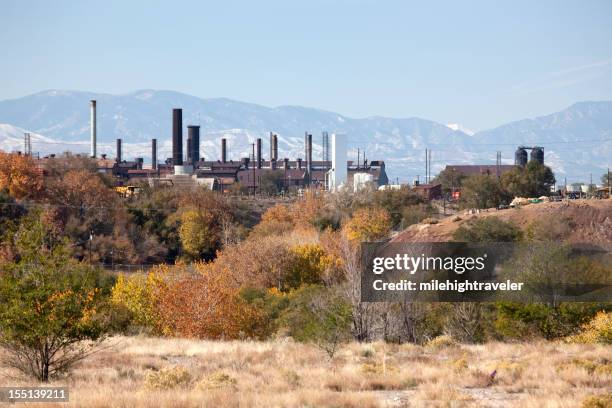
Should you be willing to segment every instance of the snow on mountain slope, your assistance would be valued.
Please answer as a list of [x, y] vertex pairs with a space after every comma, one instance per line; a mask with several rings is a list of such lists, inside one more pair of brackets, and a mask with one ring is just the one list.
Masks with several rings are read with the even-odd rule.
[[451, 123], [446, 125], [449, 128], [455, 131], [460, 131], [470, 136], [472, 136], [476, 133], [474, 132], [460, 124], [455, 123]]
[[[250, 155], [252, 143], [260, 136], [263, 140], [264, 158], [269, 154], [268, 135], [271, 130], [279, 135], [279, 156], [292, 158], [304, 156], [304, 131], [313, 133], [313, 155], [315, 160], [321, 159], [321, 131], [347, 133], [350, 159], [357, 160], [357, 148], [371, 160], [385, 160], [390, 178], [409, 181], [424, 173], [425, 148], [432, 150], [432, 173], [436, 174], [447, 164], [495, 164], [496, 151], [502, 151], [503, 164], [513, 163], [515, 149], [520, 144], [538, 144], [545, 147], [546, 161], [560, 177], [568, 176], [571, 181], [585, 180], [591, 172], [597, 179], [610, 163], [612, 140], [612, 102], [581, 102], [554, 114], [532, 119], [526, 119], [474, 134], [457, 124], [446, 125], [419, 118], [403, 118], [370, 117], [357, 119], [318, 109], [296, 106], [269, 107], [222, 98], [204, 99], [172, 91], [142, 90], [122, 95], [98, 94], [89, 92], [50, 90], [16, 99], [0, 101], [0, 123], [11, 124], [15, 129], [0, 128], [0, 149], [23, 150], [22, 129], [30, 129], [32, 133], [50, 140], [32, 138], [33, 150], [45, 153], [67, 150], [89, 152], [89, 99], [98, 100], [98, 151], [114, 158], [116, 137], [124, 140], [124, 157], [150, 157], [150, 139], [157, 138], [160, 160], [171, 155], [171, 108], [183, 107], [183, 125], [201, 124], [201, 155], [207, 159], [220, 158], [220, 138], [228, 138], [229, 157], [235, 160]], [[575, 140], [604, 140], [600, 142], [570, 143]]]

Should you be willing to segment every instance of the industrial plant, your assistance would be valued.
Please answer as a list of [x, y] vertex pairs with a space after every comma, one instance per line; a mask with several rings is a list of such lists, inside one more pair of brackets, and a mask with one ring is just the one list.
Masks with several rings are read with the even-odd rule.
[[151, 165], [146, 167], [143, 156], [127, 160], [122, 155], [122, 138], [116, 139], [116, 152], [114, 160], [105, 154], [97, 156], [97, 104], [95, 100], [90, 100], [90, 157], [96, 159], [99, 172], [112, 175], [118, 185], [126, 185], [144, 181], [152, 185], [192, 186], [201, 185], [217, 191], [226, 191], [236, 185], [248, 192], [256, 193], [260, 191], [262, 180], [272, 178], [281, 192], [294, 188], [320, 188], [334, 191], [344, 186], [359, 187], [367, 183], [374, 183], [378, 186], [389, 184], [384, 161], [380, 160], [369, 161], [360, 157], [357, 161], [347, 160], [347, 138], [345, 134], [323, 132], [323, 152], [320, 160], [313, 160], [312, 134], [306, 132], [304, 136], [304, 157], [290, 158], [280, 156], [278, 146], [278, 135], [273, 132], [269, 132], [269, 156], [264, 158], [262, 138], [257, 138], [251, 147], [252, 153], [250, 157], [231, 158], [228, 154], [228, 142], [226, 138], [219, 138], [221, 153], [217, 159], [200, 156], [201, 148], [200, 125], [188, 125], [185, 144], [183, 134], [183, 112], [181, 108], [172, 109], [172, 156], [159, 163], [157, 138], [151, 139]]
[[[369, 160], [357, 149], [357, 160], [348, 160], [348, 139], [347, 134], [322, 132], [320, 158], [313, 158], [313, 134], [304, 132], [303, 157], [283, 157], [278, 146], [278, 134], [270, 130], [268, 141], [268, 154], [264, 155], [264, 141], [260, 136], [247, 146], [252, 153], [246, 157], [231, 157], [228, 153], [228, 139], [224, 137], [217, 138], [221, 153], [216, 158], [202, 151], [202, 136], [200, 125], [183, 125], [183, 109], [174, 107], [171, 112], [171, 156], [161, 160], [158, 151], [158, 138], [150, 139], [150, 164], [145, 165], [144, 157], [125, 158], [123, 152], [123, 138], [116, 138], [114, 159], [106, 154], [98, 155], [97, 114], [98, 103], [93, 99], [89, 103], [90, 157], [96, 160], [97, 170], [112, 177], [116, 187], [138, 186], [143, 183], [153, 186], [203, 186], [213, 191], [252, 194], [297, 191], [307, 188], [336, 191], [344, 187], [357, 191], [369, 185], [382, 189], [399, 189], [403, 185], [391, 183], [387, 175], [384, 160]], [[499, 178], [517, 168], [525, 168], [530, 161], [544, 165], [544, 147], [519, 145], [514, 154], [514, 164], [502, 164], [501, 152], [497, 152], [497, 164], [449, 164], [443, 169], [456, 178], [480, 175], [490, 175]], [[425, 175], [421, 180], [417, 177], [409, 188], [427, 200], [447, 198], [452, 202], [460, 197], [460, 186], [454, 185], [450, 196], [442, 190], [442, 186], [431, 174], [431, 149], [425, 149]], [[24, 153], [32, 156], [32, 142], [30, 133], [24, 133]], [[576, 187], [565, 183], [563, 193], [584, 193], [585, 186]], [[56, 156], [52, 154], [38, 160], [39, 169], [44, 173], [45, 161]], [[187, 138], [183, 135], [185, 128]]]

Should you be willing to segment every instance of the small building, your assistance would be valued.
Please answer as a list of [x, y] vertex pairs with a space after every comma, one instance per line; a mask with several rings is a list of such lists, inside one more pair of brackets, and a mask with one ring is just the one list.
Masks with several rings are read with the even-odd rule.
[[429, 201], [435, 199], [442, 197], [442, 184], [419, 184], [413, 186], [412, 189], [414, 192], [420, 195], [425, 199]]

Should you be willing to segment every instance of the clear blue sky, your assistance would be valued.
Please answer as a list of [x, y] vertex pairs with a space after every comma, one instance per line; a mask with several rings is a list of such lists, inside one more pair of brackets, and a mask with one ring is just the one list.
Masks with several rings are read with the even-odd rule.
[[177, 90], [202, 97], [225, 97], [272, 106], [288, 104], [317, 107], [356, 117], [375, 115], [402, 117], [418, 116], [446, 123], [457, 122], [477, 131], [513, 120], [553, 112], [581, 100], [612, 100], [612, 1], [346, 1], [323, 0], [235, 1], [51, 1], [1, 0], [0, 5], [0, 99], [13, 98], [51, 88], [123, 93], [144, 88]]

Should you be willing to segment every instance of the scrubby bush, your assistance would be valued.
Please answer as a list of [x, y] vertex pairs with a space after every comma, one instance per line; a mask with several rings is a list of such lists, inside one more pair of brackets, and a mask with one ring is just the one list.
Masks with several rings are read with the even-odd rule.
[[433, 212], [433, 208], [429, 205], [422, 204], [418, 205], [413, 205], [403, 208], [402, 212], [401, 223], [402, 228], [405, 228], [411, 225], [419, 223], [428, 218], [430, 218]]
[[39, 218], [32, 216], [23, 222], [13, 238], [13, 244], [19, 261], [0, 264], [0, 346], [5, 353], [2, 363], [46, 383], [52, 377], [66, 372], [76, 363], [89, 355], [103, 338], [108, 329], [104, 300], [101, 295], [99, 271], [72, 259], [69, 248], [65, 241], [51, 234]]
[[151, 371], [146, 374], [144, 385], [146, 389], [151, 390], [161, 390], [159, 391], [167, 390], [179, 387], [186, 387], [191, 383], [192, 377], [188, 370], [180, 366], [170, 367], [163, 368], [158, 371]]
[[592, 320], [582, 326], [582, 331], [575, 335], [567, 337], [565, 340], [571, 343], [585, 343], [589, 344], [594, 343], [612, 344], [612, 313], [609, 312], [599, 311]]
[[589, 303], [563, 303], [555, 307], [540, 303], [529, 303], [497, 302], [498, 313], [495, 323], [495, 330], [502, 338], [513, 339], [521, 339], [537, 337], [542, 337], [550, 340], [569, 336], [576, 332], [581, 326], [587, 322], [599, 311], [606, 307], [599, 304]]
[[426, 347], [434, 349], [440, 349], [444, 348], [457, 346], [457, 342], [449, 335], [442, 335], [432, 339], [426, 343]]
[[390, 216], [393, 227], [401, 225], [406, 228], [404, 222], [406, 219], [406, 210], [409, 208], [418, 208], [422, 210], [428, 209], [428, 206], [424, 204], [424, 199], [418, 194], [414, 192], [406, 186], [397, 190], [393, 189], [377, 190], [373, 193], [373, 202], [368, 206], [377, 206], [387, 211]]
[[582, 408], [607, 408], [612, 406], [612, 393], [605, 393], [607, 394], [588, 396], [582, 403]]
[[483, 217], [468, 222], [458, 228], [453, 235], [453, 240], [461, 242], [514, 242], [519, 241], [522, 237], [522, 230], [510, 222], [504, 221], [496, 217]]
[[203, 380], [198, 383], [197, 388], [204, 390], [209, 390], [228, 387], [235, 387], [238, 381], [233, 377], [221, 371], [217, 372], [213, 373]]
[[352, 337], [350, 331], [352, 319], [351, 313], [352, 309], [349, 303], [336, 290], [319, 286], [305, 286], [289, 294], [290, 303], [281, 316], [281, 323], [287, 334], [299, 341], [312, 343], [327, 353], [331, 359], [341, 345]]

